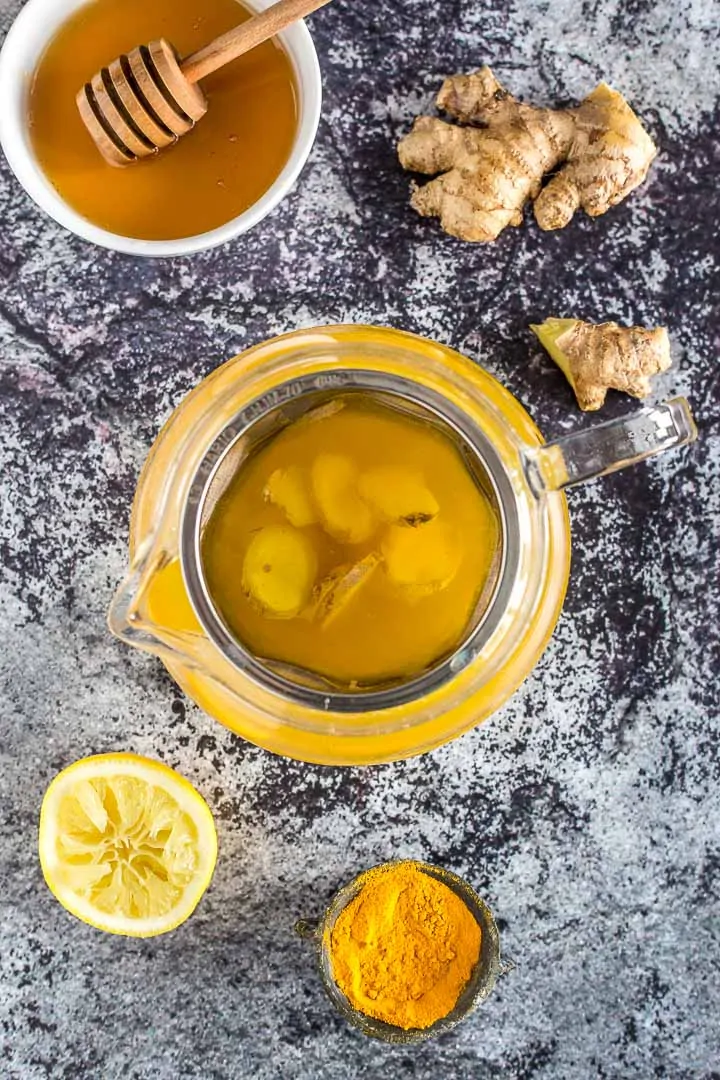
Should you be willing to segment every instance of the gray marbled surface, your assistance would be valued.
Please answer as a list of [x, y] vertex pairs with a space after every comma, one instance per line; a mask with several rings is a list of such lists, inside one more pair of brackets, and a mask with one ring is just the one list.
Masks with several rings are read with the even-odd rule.
[[[247, 239], [205, 255], [171, 262], [141, 262], [85, 246], [42, 217], [0, 162], [0, 474], [3, 492], [0, 543], [0, 866], [0, 1078], [334, 1080], [375, 1076], [523, 1080], [720, 1077], [720, 865], [718, 365], [718, 20], [718, 2], [517, 0], [513, 3], [338, 0], [311, 20], [325, 79], [324, 115], [313, 156], [293, 195]], [[498, 715], [470, 734], [426, 757], [384, 767], [342, 770], [285, 762], [234, 738], [182, 697], [158, 663], [109, 638], [104, 611], [125, 565], [128, 513], [137, 473], [158, 427], [187, 390], [226, 357], [277, 332], [332, 320], [385, 323], [429, 334], [481, 361], [522, 399], [547, 435], [590, 423], [575, 408], [566, 382], [529, 336], [526, 325], [550, 313], [669, 325], [675, 360], [656, 395], [689, 394], [701, 435], [695, 446], [571, 493], [575, 558], [568, 601], [551, 645], [532, 677]], [[562, 233], [541, 235], [533, 224], [508, 232], [492, 247], [463, 246], [408, 209], [408, 179], [396, 166], [393, 144], [449, 72], [491, 63], [512, 90], [542, 104], [579, 99], [603, 76], [630, 96], [662, 148], [647, 186], [596, 223], [581, 217]], [[323, 997], [308, 949], [290, 930], [358, 869], [392, 855], [432, 859], [469, 877], [497, 912], [505, 950], [518, 962], [487, 1005], [452, 1035], [412, 1051], [371, 1043], [344, 1026]], [[44, 788], [57, 770], [85, 754], [123, 748], [161, 757], [199, 785], [218, 818], [221, 852], [213, 885], [195, 916], [173, 935], [147, 942], [104, 937], [66, 915], [44, 886], [36, 854], [37, 816]], [[20, 4], [0, 0], [0, 31], [6, 31]], [[632, 406], [616, 396], [608, 416]]]

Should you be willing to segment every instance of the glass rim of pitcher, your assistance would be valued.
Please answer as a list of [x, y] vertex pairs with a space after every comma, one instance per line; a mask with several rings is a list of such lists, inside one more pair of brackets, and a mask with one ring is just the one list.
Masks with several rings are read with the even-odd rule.
[[[500, 626], [516, 581], [521, 555], [520, 524], [516, 496], [510, 477], [490, 439], [471, 415], [436, 389], [395, 373], [360, 367], [339, 367], [289, 378], [248, 402], [226, 423], [207, 448], [190, 481], [180, 520], [179, 535], [180, 564], [189, 599], [203, 630], [226, 659], [256, 685], [292, 703], [324, 713], [362, 714], [402, 707], [428, 695], [449, 683], [472, 663]], [[472, 628], [452, 651], [420, 675], [375, 689], [346, 691], [327, 686], [309, 686], [285, 676], [246, 648], [230, 629], [213, 600], [205, 574], [202, 555], [203, 516], [212, 484], [231, 451], [260, 421], [290, 405], [324, 394], [351, 394], [365, 391], [409, 402], [448, 428], [475, 457], [489, 483], [500, 522], [500, 564], [491, 594]], [[323, 677], [307, 672], [321, 683]]]

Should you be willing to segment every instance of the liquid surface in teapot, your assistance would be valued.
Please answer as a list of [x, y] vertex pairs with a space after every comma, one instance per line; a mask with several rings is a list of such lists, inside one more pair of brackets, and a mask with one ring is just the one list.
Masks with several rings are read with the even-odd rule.
[[413, 678], [452, 653], [463, 640], [484, 603], [500, 561], [501, 531], [489, 492], [470, 468], [453, 439], [435, 424], [364, 395], [352, 395], [311, 411], [266, 442], [241, 466], [219, 498], [206, 523], [202, 543], [203, 568], [212, 601], [235, 637], [255, 655], [318, 674], [349, 690]]

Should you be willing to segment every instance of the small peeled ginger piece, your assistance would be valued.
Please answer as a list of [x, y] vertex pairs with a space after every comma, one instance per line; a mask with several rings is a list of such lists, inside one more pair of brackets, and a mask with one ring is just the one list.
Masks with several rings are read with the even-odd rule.
[[271, 618], [292, 618], [298, 615], [310, 599], [317, 574], [317, 557], [312, 544], [307, 535], [289, 526], [269, 526], [259, 530], [252, 538], [245, 555], [242, 572], [242, 586], [247, 596], [259, 611]]
[[275, 470], [271, 475], [264, 489], [264, 498], [279, 507], [284, 513], [291, 525], [301, 528], [315, 524], [319, 518], [313, 500], [309, 476], [306, 470], [299, 466], [294, 465], [287, 468]]
[[377, 553], [370, 553], [356, 563], [337, 567], [317, 585], [315, 592], [315, 600], [312, 613], [314, 618], [319, 620], [323, 629], [331, 624], [343, 610], [346, 610], [348, 606], [366, 584], [382, 560]]
[[325, 530], [340, 543], [360, 544], [371, 538], [378, 524], [371, 509], [358, 492], [358, 470], [350, 458], [340, 454], [322, 453], [315, 459], [311, 470], [312, 490]]
[[414, 526], [422, 525], [430, 521], [437, 515], [439, 508], [436, 498], [426, 485], [421, 474], [407, 468], [391, 466], [373, 468], [361, 474], [358, 481], [358, 490], [361, 497], [376, 511], [383, 521]]
[[389, 527], [382, 544], [382, 552], [389, 581], [405, 590], [408, 598], [419, 599], [439, 591], [449, 585], [459, 568], [462, 558], [462, 551], [455, 531], [448, 525], [436, 519], [415, 529], [397, 525]]
[[540, 325], [531, 325], [531, 329], [570, 382], [581, 409], [591, 412], [603, 407], [608, 389], [617, 390], [638, 398], [646, 397], [651, 391], [650, 377], [668, 369], [671, 364], [669, 339], [666, 328], [621, 327], [615, 323], [591, 324], [575, 319], [550, 318]]

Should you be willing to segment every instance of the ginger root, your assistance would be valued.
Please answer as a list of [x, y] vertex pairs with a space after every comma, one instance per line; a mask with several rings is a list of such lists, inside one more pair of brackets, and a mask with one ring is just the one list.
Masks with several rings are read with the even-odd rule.
[[[437, 177], [414, 191], [410, 202], [422, 216], [438, 216], [445, 231], [464, 240], [492, 242], [508, 225], [521, 225], [524, 205], [529, 198], [535, 201], [535, 216], [541, 230], [563, 228], [581, 206], [590, 216], [599, 216], [643, 182], [657, 149], [622, 95], [602, 83], [576, 108], [561, 110], [534, 107], [517, 101], [499, 82], [488, 67], [474, 73], [449, 77], [436, 97], [439, 108], [467, 126], [454, 125], [432, 117], [420, 116], [398, 146], [399, 161], [405, 169]], [[564, 164], [542, 191], [543, 176]]]
[[252, 537], [244, 558], [242, 573], [242, 586], [247, 597], [262, 614], [272, 618], [293, 618], [304, 608], [311, 596], [317, 573], [317, 560], [313, 546], [306, 534], [288, 526], [269, 526], [261, 529]]
[[548, 182], [534, 202], [534, 212], [538, 224], [542, 230], [560, 229], [568, 224], [577, 209], [581, 208], [591, 217], [599, 216], [621, 201], [644, 180], [658, 149], [622, 95], [602, 82], [574, 111], [575, 129], [573, 142], [564, 167]]
[[392, 466], [381, 466], [367, 471], [361, 474], [358, 481], [358, 491], [361, 497], [377, 512], [381, 519], [387, 522], [416, 526], [431, 521], [439, 512], [439, 505], [435, 497], [425, 483], [422, 475], [410, 469]]
[[284, 513], [291, 525], [300, 528], [316, 524], [318, 517], [313, 501], [308, 472], [299, 466], [292, 465], [285, 469], [278, 469], [273, 472], [266, 485], [263, 494], [266, 500], [278, 506]]
[[375, 531], [377, 523], [370, 507], [360, 496], [357, 489], [359, 475], [357, 468], [351, 460], [343, 455], [322, 452], [314, 461], [311, 471], [312, 486], [315, 503], [319, 510], [325, 530], [340, 543], [359, 544], [369, 540]]
[[573, 389], [581, 409], [591, 411], [601, 408], [610, 389], [621, 391], [638, 398], [646, 397], [651, 391], [650, 377], [668, 369], [671, 363], [668, 334], [665, 328], [649, 329], [638, 327], [624, 328], [615, 323], [591, 324], [575, 319], [549, 318], [544, 323], [530, 326], [543, 346], [565, 374]]
[[418, 600], [437, 592], [448, 586], [456, 575], [462, 560], [462, 551], [458, 538], [452, 528], [436, 519], [415, 529], [402, 525], [394, 525], [389, 528], [382, 542], [382, 552], [388, 580], [402, 589], [406, 599]]
[[338, 566], [316, 586], [311, 614], [320, 621], [322, 627], [327, 628], [352, 601], [371, 577], [381, 561], [380, 556], [376, 553], [370, 553], [356, 563]]

